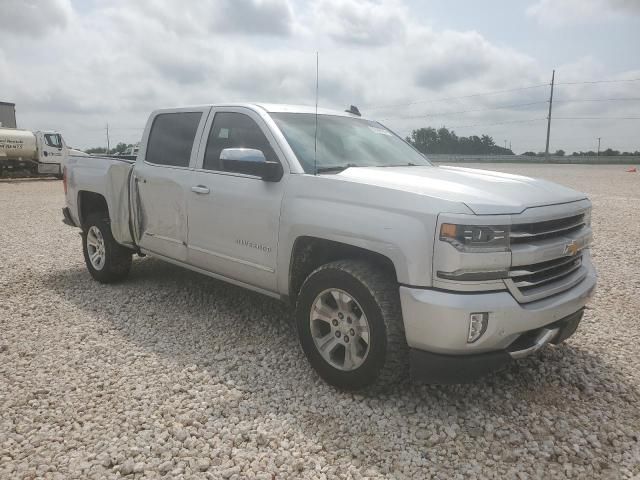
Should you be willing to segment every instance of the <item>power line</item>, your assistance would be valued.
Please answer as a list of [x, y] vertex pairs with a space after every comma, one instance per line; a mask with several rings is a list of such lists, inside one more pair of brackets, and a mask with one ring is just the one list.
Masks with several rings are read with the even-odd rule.
[[609, 80], [582, 81], [572, 82], [557, 82], [556, 85], [572, 85], [591, 84], [614, 83], [622, 83], [640, 81], [640, 78], [636, 78], [632, 79]]
[[[471, 113], [489, 111], [509, 109], [542, 104], [549, 104], [548, 100], [504, 105], [494, 107], [480, 108], [446, 112], [431, 112], [418, 115], [392, 115], [382, 118], [382, 120], [395, 119], [419, 119], [432, 117], [458, 115], [467, 113]], [[640, 101], [640, 97], [625, 97], [621, 98], [582, 99], [554, 100], [554, 103], [605, 102], [612, 101]]]
[[640, 97], [628, 97], [626, 98], [612, 98], [590, 99], [579, 99], [559, 100], [555, 100], [555, 102], [562, 103], [585, 102], [596, 102], [619, 101], [640, 101]]
[[529, 106], [539, 104], [545, 104], [549, 102], [545, 100], [544, 101], [540, 101], [525, 103], [505, 105], [493, 107], [475, 109], [463, 110], [459, 111], [427, 113], [421, 115], [401, 116], [389, 116], [382, 120], [391, 118], [394, 119], [418, 119], [427, 117], [444, 116], [454, 115], [467, 113], [487, 111], [507, 109], [520, 107], [525, 106]]
[[502, 125], [507, 124], [526, 123], [533, 122], [541, 120], [546, 120], [546, 117], [542, 117], [538, 118], [534, 118], [522, 120], [515, 120], [499, 122], [489, 123], [481, 123], [477, 124], [465, 125], [450, 126], [447, 128], [466, 128], [484, 126]]
[[445, 117], [451, 115], [456, 115], [464, 113], [481, 112], [487, 112], [493, 110], [503, 110], [511, 108], [524, 107], [532, 105], [538, 105], [543, 103], [547, 103], [547, 100], [541, 100], [543, 101], [524, 103], [516, 103], [509, 105], [501, 105], [496, 107], [480, 108], [475, 108], [468, 110], [460, 110], [453, 112], [431, 112], [420, 115], [392, 115], [382, 119], [385, 120], [392, 118], [393, 119], [400, 119], [398, 120], [415, 118], [436, 117]]
[[640, 117], [554, 117], [554, 119], [563, 120], [640, 120]]
[[370, 110], [404, 106], [409, 106], [424, 103], [434, 103], [444, 101], [460, 99], [494, 95], [537, 88], [545, 87], [549, 85], [545, 83], [546, 84], [540, 84], [516, 88], [510, 89], [492, 91], [488, 92], [465, 95], [461, 96], [445, 97], [437, 99], [421, 100], [399, 104], [390, 104], [366, 107]]
[[[444, 101], [494, 95], [544, 87], [548, 86], [551, 84], [543, 83], [522, 87], [485, 92], [459, 96], [444, 97], [436, 99], [420, 100], [404, 103], [380, 105], [377, 105], [366, 107], [370, 110], [414, 105], [424, 103], [434, 103]], [[640, 81], [640, 78], [634, 78], [633, 79], [603, 80], [567, 82], [555, 82], [555, 85], [578, 85], [595, 84], [618, 83], [624, 83]]]

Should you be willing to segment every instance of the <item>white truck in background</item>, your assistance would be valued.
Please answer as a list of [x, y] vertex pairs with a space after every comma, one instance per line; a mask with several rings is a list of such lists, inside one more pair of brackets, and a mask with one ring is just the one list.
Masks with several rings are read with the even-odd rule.
[[62, 170], [65, 162], [69, 155], [70, 150], [67, 146], [61, 134], [51, 131], [32, 131], [14, 128], [0, 128], [0, 177], [7, 171], [16, 170], [27, 170], [33, 174], [52, 175], [60, 179], [62, 178]]

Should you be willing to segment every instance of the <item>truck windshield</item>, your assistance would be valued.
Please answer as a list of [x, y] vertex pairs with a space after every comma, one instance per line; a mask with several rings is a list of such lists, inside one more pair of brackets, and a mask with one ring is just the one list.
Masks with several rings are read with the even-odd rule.
[[60, 134], [45, 134], [45, 141], [48, 146], [54, 147], [58, 148], [62, 146]]
[[314, 138], [316, 122], [315, 114], [307, 113], [270, 113], [272, 117], [282, 132], [306, 173], [337, 173], [348, 167], [382, 167], [416, 165], [430, 165], [427, 159], [412, 147], [379, 123], [363, 119], [331, 115], [318, 115], [317, 156], [314, 166]]

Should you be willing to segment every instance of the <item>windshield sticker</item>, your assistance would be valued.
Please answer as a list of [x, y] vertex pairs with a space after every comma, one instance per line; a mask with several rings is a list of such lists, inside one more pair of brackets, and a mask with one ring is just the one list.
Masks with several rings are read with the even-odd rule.
[[229, 129], [227, 128], [221, 128], [219, 132], [218, 137], [220, 139], [228, 139], [229, 137]]
[[387, 130], [382, 128], [371, 126], [369, 126], [370, 131], [371, 130], [375, 133], [386, 135], [388, 136], [392, 136], [392, 134]]

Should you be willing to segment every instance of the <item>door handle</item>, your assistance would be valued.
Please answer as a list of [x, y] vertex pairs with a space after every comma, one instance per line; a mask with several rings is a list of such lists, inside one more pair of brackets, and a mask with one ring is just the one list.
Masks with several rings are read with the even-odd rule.
[[206, 186], [202, 185], [196, 185], [198, 186], [193, 186], [191, 187], [191, 191], [197, 194], [208, 194], [210, 193], [210, 189]]

